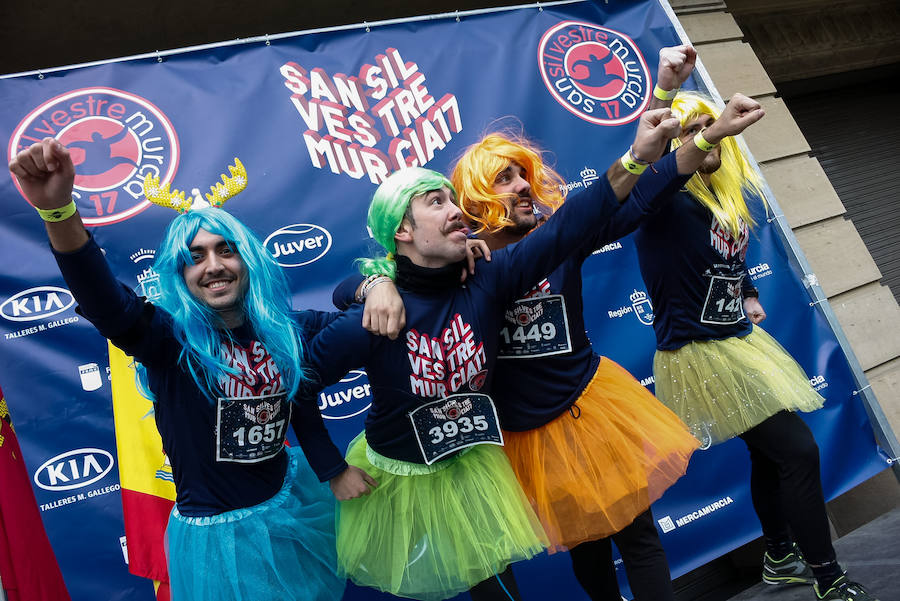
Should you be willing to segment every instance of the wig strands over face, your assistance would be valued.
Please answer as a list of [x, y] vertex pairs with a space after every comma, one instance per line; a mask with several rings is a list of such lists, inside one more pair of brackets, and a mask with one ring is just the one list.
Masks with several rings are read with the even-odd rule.
[[360, 272], [364, 275], [384, 274], [394, 278], [396, 273], [396, 264], [393, 257], [396, 252], [396, 245], [394, 237], [402, 222], [412, 199], [423, 194], [445, 187], [449, 189], [452, 199], [456, 203], [456, 193], [450, 181], [440, 173], [420, 167], [409, 167], [397, 171], [388, 177], [377, 189], [370, 204], [367, 222], [374, 238], [387, 252], [387, 256], [378, 258], [357, 258]]
[[498, 175], [513, 163], [520, 165], [525, 171], [524, 178], [530, 186], [530, 195], [535, 204], [549, 214], [554, 212], [564, 201], [565, 182], [554, 170], [546, 166], [539, 149], [527, 139], [509, 132], [488, 134], [479, 142], [470, 146], [454, 168], [451, 179], [459, 194], [459, 202], [466, 219], [479, 232], [486, 230], [492, 234], [514, 223], [509, 218], [509, 208], [503, 197], [508, 195], [494, 193], [493, 189]]
[[[744, 192], [757, 197], [765, 204], [764, 196], [759, 176], [744, 156], [734, 138], [730, 136], [722, 140], [719, 146], [721, 165], [710, 177], [710, 187], [706, 186], [699, 174], [695, 173], [686, 186], [688, 191], [712, 212], [721, 225], [726, 228], [735, 240], [740, 239], [740, 220], [752, 227], [755, 223], [744, 199]], [[717, 119], [720, 114], [712, 99], [696, 93], [680, 92], [674, 100], [671, 109], [683, 127], [690, 121], [705, 115], [710, 115]], [[672, 140], [673, 150], [681, 145], [681, 141], [677, 138]]]

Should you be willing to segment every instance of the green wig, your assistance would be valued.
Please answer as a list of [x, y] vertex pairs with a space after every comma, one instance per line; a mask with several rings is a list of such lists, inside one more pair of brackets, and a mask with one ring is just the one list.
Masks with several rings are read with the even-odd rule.
[[438, 172], [419, 167], [409, 167], [394, 172], [380, 185], [373, 196], [368, 213], [367, 223], [373, 237], [387, 252], [386, 256], [373, 258], [363, 258], [357, 259], [360, 271], [364, 275], [384, 274], [394, 278], [396, 274], [396, 264], [394, 258], [397, 250], [394, 237], [407, 213], [408, 208], [412, 199], [425, 193], [445, 187], [449, 189], [454, 203], [456, 202], [456, 193], [450, 181]]

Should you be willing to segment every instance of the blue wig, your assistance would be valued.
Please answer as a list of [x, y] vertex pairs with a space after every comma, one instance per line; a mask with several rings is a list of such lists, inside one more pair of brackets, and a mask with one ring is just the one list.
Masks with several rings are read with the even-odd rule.
[[[224, 362], [220, 348], [222, 343], [232, 338], [217, 313], [195, 298], [188, 289], [183, 276], [184, 267], [193, 263], [189, 247], [199, 229], [222, 236], [241, 258], [247, 270], [248, 288], [243, 300], [244, 317], [257, 339], [272, 356], [281, 373], [283, 386], [292, 399], [305, 377], [301, 364], [302, 346], [300, 332], [291, 316], [288, 285], [283, 273], [256, 236], [238, 220], [222, 209], [209, 208], [189, 212], [177, 217], [171, 222], [159, 247], [154, 269], [159, 274], [162, 294], [154, 303], [172, 316], [174, 335], [182, 347], [180, 362], [188, 369], [199, 388], [212, 400], [220, 386], [220, 378], [227, 373], [238, 374], [237, 370]], [[139, 373], [139, 379], [144, 380], [139, 387], [147, 388], [143, 373]]]

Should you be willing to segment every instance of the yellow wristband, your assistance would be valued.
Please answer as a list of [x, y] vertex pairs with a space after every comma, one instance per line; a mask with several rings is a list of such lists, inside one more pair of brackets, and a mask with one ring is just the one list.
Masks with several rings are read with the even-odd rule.
[[718, 143], [714, 144], [710, 143], [702, 136], [703, 129], [694, 136], [693, 140], [696, 146], [702, 151], [706, 152], [710, 152], [714, 148], [718, 146]]
[[70, 203], [61, 207], [53, 209], [36, 209], [42, 219], [47, 222], [58, 222], [66, 220], [75, 214], [77, 209], [74, 198]]
[[664, 90], [657, 85], [655, 85], [653, 91], [653, 96], [660, 100], [667, 101], [673, 100], [679, 91], [679, 88], [671, 90]]
[[647, 164], [641, 164], [634, 161], [631, 157], [630, 152], [621, 157], [620, 162], [627, 171], [635, 175], [639, 175], [643, 173], [649, 165]]

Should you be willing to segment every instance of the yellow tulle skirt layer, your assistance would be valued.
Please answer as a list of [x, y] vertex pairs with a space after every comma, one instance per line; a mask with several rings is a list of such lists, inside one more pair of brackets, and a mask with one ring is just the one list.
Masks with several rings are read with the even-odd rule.
[[654, 371], [657, 397], [682, 418], [705, 448], [737, 436], [782, 410], [810, 412], [823, 406], [824, 400], [811, 386], [804, 371], [776, 340], [757, 325], [749, 335], [721, 340], [694, 341], [674, 351], [657, 351], [654, 358]]
[[607, 358], [603, 358], [590, 383], [570, 410], [544, 426], [526, 432], [504, 432], [505, 448], [521, 485], [542, 522], [551, 542], [549, 553], [569, 549], [580, 543], [608, 536], [627, 526], [669, 487], [685, 473], [690, 457], [699, 444], [679, 418], [664, 406], [623, 368]]
[[369, 495], [340, 503], [338, 510], [337, 545], [339, 571], [360, 585], [371, 587], [399, 596], [425, 600], [437, 600], [451, 597], [502, 571], [512, 562], [530, 558], [544, 550], [547, 540], [540, 523], [524, 495], [502, 449], [494, 445], [477, 445], [456, 456], [429, 466], [388, 459], [369, 449], [363, 434], [351, 443], [346, 460], [371, 474], [379, 484]]

